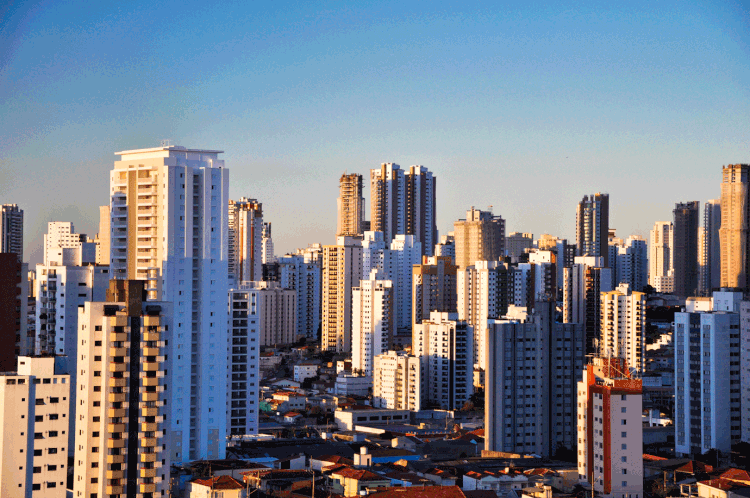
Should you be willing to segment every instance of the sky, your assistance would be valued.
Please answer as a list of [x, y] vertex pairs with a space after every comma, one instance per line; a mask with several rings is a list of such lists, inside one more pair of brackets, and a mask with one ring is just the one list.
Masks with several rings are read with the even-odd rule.
[[[191, 148], [220, 149], [230, 174], [230, 197], [256, 197], [264, 205], [264, 220], [272, 222], [277, 255], [314, 242], [335, 243], [338, 179], [343, 172], [364, 174], [384, 162], [426, 165], [437, 177], [437, 223], [442, 235], [473, 205], [505, 217], [507, 230], [574, 238], [576, 205], [586, 193], [610, 193], [610, 224], [620, 236], [647, 234], [655, 221], [670, 220], [675, 202], [719, 198], [722, 165], [750, 162], [750, 10], [746, 4], [732, 1], [411, 2], [402, 0], [369, 2], [92, 2], [58, 1], [13, 2], [0, 5], [0, 203], [17, 203], [25, 210], [25, 259], [35, 264], [42, 260], [42, 239], [48, 221], [73, 221], [77, 231], [94, 236], [98, 226], [98, 206], [108, 203], [109, 174], [117, 151], [158, 146], [163, 139]], [[365, 193], [369, 214], [369, 185]]]

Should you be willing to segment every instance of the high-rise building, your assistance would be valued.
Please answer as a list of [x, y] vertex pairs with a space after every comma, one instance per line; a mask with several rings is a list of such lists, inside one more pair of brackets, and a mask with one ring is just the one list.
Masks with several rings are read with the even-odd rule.
[[485, 364], [485, 450], [498, 451], [539, 454], [544, 458], [550, 457], [550, 413], [549, 409], [550, 393], [550, 365], [549, 361], [553, 302], [539, 303], [534, 315], [527, 314], [525, 309], [512, 306], [504, 319], [488, 321], [485, 338], [487, 354]]
[[457, 273], [457, 298], [456, 305], [459, 319], [466, 321], [474, 330], [474, 347], [472, 364], [484, 369], [486, 354], [486, 333], [489, 320], [499, 318], [505, 315], [512, 301], [511, 294], [512, 289], [511, 274], [506, 264], [498, 261], [478, 261], [473, 265], [469, 266]]
[[17, 367], [0, 374], [0, 425], [3, 429], [0, 439], [0, 497], [29, 497], [62, 498], [66, 496], [68, 441], [67, 437], [71, 387], [75, 387], [68, 376], [58, 370], [55, 357], [38, 357], [20, 356], [18, 360]]
[[698, 288], [698, 239], [699, 217], [699, 201], [693, 201], [685, 203], [677, 203], [673, 212], [674, 214], [672, 260], [672, 265], [674, 280], [674, 292], [677, 296], [686, 297], [696, 295]]
[[576, 227], [577, 250], [579, 256], [604, 257], [602, 268], [609, 268], [608, 247], [609, 225], [609, 194], [596, 193], [592, 195], [586, 195], [577, 206]]
[[16, 253], [0, 253], [0, 310], [2, 310], [2, 317], [0, 323], [0, 371], [12, 371], [16, 365], [16, 360], [19, 356], [32, 354], [29, 345], [27, 326], [27, 305], [26, 296], [28, 283], [24, 269], [28, 270], [28, 266], [21, 261]]
[[435, 311], [456, 313], [457, 285], [457, 269], [449, 256], [436, 256], [432, 257], [424, 256], [422, 264], [412, 265], [412, 315], [413, 323], [420, 323], [425, 319], [429, 318], [430, 312]]
[[288, 255], [279, 258], [279, 282], [282, 288], [294, 290], [296, 294], [297, 324], [296, 337], [306, 337], [309, 341], [319, 340], [319, 335], [321, 324], [321, 311], [322, 271], [320, 259], [313, 259], [311, 253]]
[[271, 264], [276, 262], [276, 259], [274, 251], [274, 246], [272, 238], [272, 226], [270, 222], [266, 223], [263, 223], [262, 238], [261, 237], [262, 253], [262, 264]]
[[477, 261], [496, 261], [505, 254], [505, 220], [500, 216], [494, 216], [492, 212], [479, 210], [472, 207], [467, 211], [466, 218], [454, 222], [454, 229], [456, 264], [460, 270], [472, 265]]
[[599, 357], [613, 357], [625, 359], [627, 365], [640, 375], [644, 372], [646, 315], [646, 295], [641, 292], [632, 292], [626, 284], [622, 284], [615, 290], [601, 293], [600, 333], [599, 344]]
[[577, 442], [575, 398], [579, 373], [583, 367], [585, 355], [585, 338], [581, 324], [554, 323], [554, 300], [537, 300], [532, 314], [523, 308], [511, 307], [507, 315], [498, 320], [491, 320], [486, 332], [487, 354], [485, 369], [485, 449], [495, 451], [533, 453], [549, 457], [561, 449], [576, 450]]
[[724, 166], [722, 172], [721, 197], [720, 201], [721, 211], [721, 226], [719, 230], [721, 258], [721, 279], [720, 283], [722, 288], [739, 288], [746, 291], [750, 290], [750, 281], [748, 274], [750, 267], [750, 164], [736, 164]]
[[435, 245], [434, 256], [443, 256], [451, 258], [451, 263], [455, 265], [455, 240], [453, 232], [449, 232], [449, 234], [440, 237], [440, 242]]
[[229, 316], [230, 330], [227, 346], [227, 355], [230, 362], [227, 380], [227, 427], [230, 435], [244, 435], [257, 434], [259, 419], [259, 402], [260, 380], [259, 366], [260, 350], [260, 324], [259, 313], [260, 301], [247, 289], [230, 289], [229, 294], [230, 318]]
[[610, 238], [609, 243], [609, 260], [614, 278], [613, 283], [617, 285], [622, 284], [627, 284], [631, 290], [642, 291], [648, 282], [648, 250], [646, 242], [643, 238], [637, 235], [632, 235], [623, 241], [621, 238]]
[[596, 493], [608, 498], [630, 498], [643, 497], [643, 480], [642, 381], [632, 376], [626, 362], [619, 358], [594, 358], [583, 372], [583, 378], [578, 384], [578, 482], [588, 482]]
[[227, 312], [226, 293], [228, 289], [228, 171], [218, 156], [222, 151], [183, 148], [179, 146], [164, 146], [150, 149], [122, 151], [111, 173], [111, 268], [114, 279], [145, 279], [149, 299], [173, 302], [175, 321], [168, 333], [171, 384], [168, 396], [171, 461], [181, 462], [203, 458], [224, 458], [226, 445], [226, 417], [213, 412], [215, 406], [226, 406], [226, 368]]
[[262, 280], [262, 275], [263, 253], [262, 255], [263, 219], [262, 204], [255, 199], [250, 199], [242, 197], [237, 201], [230, 200], [228, 206], [228, 271], [230, 285], [238, 285], [244, 282]]
[[111, 222], [110, 205], [99, 207], [100, 218], [99, 223], [99, 231], [95, 239], [96, 245], [96, 264], [110, 266], [110, 261], [111, 247], [110, 243], [111, 229]]
[[742, 301], [739, 303], [740, 311], [740, 376], [741, 398], [740, 402], [741, 410], [741, 441], [750, 441], [750, 301]]
[[472, 363], [474, 330], [464, 321], [458, 320], [457, 314], [451, 313], [432, 312], [429, 319], [413, 327], [412, 352], [421, 360], [422, 398], [422, 407], [430, 406], [445, 410], [460, 409], [469, 399], [473, 393], [473, 368]]
[[565, 279], [563, 286], [563, 323], [579, 323], [583, 324], [587, 342], [586, 349], [587, 354], [596, 354], [598, 350], [598, 343], [600, 331], [601, 307], [601, 293], [613, 290], [611, 269], [601, 267], [604, 258], [598, 257], [583, 257], [577, 256], [573, 266], [564, 270]]
[[337, 237], [337, 245], [323, 247], [322, 294], [322, 318], [321, 323], [322, 339], [322, 349], [327, 351], [344, 352], [351, 352], [352, 316], [352, 288], [357, 286], [362, 278], [362, 241], [352, 237]]
[[704, 296], [710, 295], [713, 289], [718, 289], [721, 285], [721, 262], [720, 239], [719, 232], [721, 225], [721, 205], [718, 199], [709, 200], [704, 204], [703, 225], [701, 229], [702, 240], [699, 246], [699, 293]]
[[392, 281], [383, 279], [383, 273], [374, 268], [367, 279], [361, 280], [359, 286], [352, 289], [352, 369], [358, 373], [369, 377], [373, 376], [373, 369], [374, 357], [389, 351], [396, 330], [395, 303], [395, 290]]
[[19, 260], [23, 260], [23, 218], [24, 212], [15, 204], [2, 204], [0, 207], [0, 253], [14, 253], [18, 256]]
[[258, 322], [258, 328], [259, 346], [271, 346], [290, 345], [298, 339], [296, 321], [297, 317], [296, 306], [296, 291], [283, 288], [279, 282], [269, 281], [250, 281], [235, 287], [234, 290], [242, 291], [248, 293], [252, 302], [258, 304], [254, 308], [253, 319]]
[[351, 174], [343, 174], [340, 179], [340, 194], [337, 200], [338, 215], [337, 220], [337, 236], [360, 236], [364, 233], [363, 224], [365, 211], [364, 207], [363, 188], [363, 179], [362, 175], [353, 173]]
[[[48, 222], [48, 231], [44, 236], [44, 257], [43, 261], [45, 265], [54, 264], [67, 264], [66, 259], [72, 259], [71, 255], [76, 255], [80, 261], [73, 264], [92, 264], [96, 262], [96, 243], [88, 240], [86, 234], [79, 234], [75, 233], [72, 222]], [[64, 249], [76, 249], [76, 251], [64, 251]]]
[[672, 271], [673, 222], [661, 221], [657, 221], [650, 232], [649, 263], [649, 284], [658, 292], [671, 293], [674, 289], [674, 281]]
[[418, 243], [423, 255], [433, 256], [434, 247], [438, 242], [438, 234], [436, 222], [436, 178], [426, 167], [419, 165], [412, 165], [404, 175], [405, 183], [405, 200], [406, 208], [405, 217], [406, 235], [413, 235], [415, 247]]
[[421, 262], [422, 254], [421, 243], [417, 242], [415, 236], [398, 234], [391, 242], [384, 261], [385, 277], [393, 282], [395, 299], [394, 306], [396, 325], [397, 329], [408, 330], [412, 328], [412, 279], [413, 267]]
[[370, 231], [383, 231], [385, 243], [390, 244], [397, 234], [413, 235], [415, 242], [420, 243], [424, 255], [431, 255], [437, 242], [436, 214], [436, 178], [425, 166], [411, 166], [408, 171], [402, 170], [399, 165], [392, 163], [383, 163], [380, 167], [370, 171], [371, 200]]
[[520, 257], [528, 251], [526, 250], [534, 247], [533, 234], [531, 233], [511, 232], [506, 238], [505, 245], [507, 254], [511, 259], [512, 262], [519, 262]]
[[421, 365], [420, 358], [402, 352], [388, 351], [374, 357], [373, 380], [373, 406], [377, 408], [417, 411], [421, 411]]
[[[174, 360], [167, 357], [167, 342], [173, 327], [172, 303], [146, 300], [148, 284], [141, 280], [111, 280], [106, 302], [86, 302], [80, 313], [78, 336], [78, 396], [75, 426], [75, 458], [73, 496], [77, 498], [96, 496], [166, 496], [169, 491], [170, 467], [170, 450], [182, 454], [181, 439], [168, 440], [168, 386], [171, 391], [184, 389], [182, 383], [172, 381]], [[188, 414], [172, 409], [175, 427], [185, 427]], [[213, 416], [225, 418], [223, 405], [211, 404], [210, 409], [218, 411]], [[167, 449], [167, 442], [175, 447]]]
[[715, 292], [711, 300], [711, 311], [691, 311], [675, 313], [674, 345], [675, 351], [675, 452], [687, 456], [697, 456], [711, 449], [729, 453], [732, 445], [740, 441], [742, 433], [741, 390], [740, 312], [738, 304], [743, 294], [730, 292]]

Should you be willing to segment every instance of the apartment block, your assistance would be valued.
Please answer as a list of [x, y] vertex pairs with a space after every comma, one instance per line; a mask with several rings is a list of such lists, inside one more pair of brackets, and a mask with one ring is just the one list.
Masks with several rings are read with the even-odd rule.
[[57, 358], [20, 356], [15, 371], [0, 374], [0, 423], [3, 429], [0, 439], [0, 495], [4, 497], [27, 497], [62, 498], [66, 496], [68, 441], [68, 421], [71, 387], [70, 377], [60, 372], [56, 365]]
[[294, 290], [296, 294], [297, 324], [296, 337], [305, 337], [310, 341], [319, 340], [318, 336], [321, 322], [322, 267], [320, 259], [312, 259], [309, 254], [293, 254], [279, 258], [279, 282], [282, 288]]
[[[712, 449], [729, 452], [732, 444], [739, 442], [742, 434], [740, 309], [738, 305], [741, 293], [715, 293], [711, 300], [711, 311], [681, 312], [675, 314], [675, 328], [673, 341], [675, 352], [675, 451], [680, 455], [695, 456]], [[735, 295], [738, 299], [721, 299], [722, 294]]]
[[111, 244], [110, 245], [111, 228], [111, 218], [110, 205], [99, 206], [100, 217], [99, 226], [99, 230], [95, 238], [96, 248], [96, 264], [110, 266]]
[[424, 319], [428, 319], [431, 311], [449, 312], [456, 312], [457, 286], [457, 268], [449, 256], [436, 256], [432, 257], [424, 256], [421, 264], [412, 265], [412, 315], [413, 323], [421, 323]]
[[636, 235], [632, 235], [625, 240], [618, 238], [610, 239], [609, 244], [609, 259], [614, 278], [613, 284], [618, 285], [623, 283], [628, 285], [631, 290], [641, 292], [648, 283], [648, 249], [645, 240], [641, 237]]
[[478, 261], [457, 273], [458, 291], [457, 307], [459, 319], [467, 322], [474, 330], [474, 347], [472, 364], [484, 369], [486, 361], [486, 332], [488, 328], [488, 320], [498, 318], [506, 314], [509, 306], [512, 302], [512, 275], [506, 264], [498, 261]]
[[580, 482], [588, 482], [596, 493], [608, 498], [643, 498], [643, 488], [642, 380], [633, 377], [625, 361], [619, 358], [601, 358], [595, 357], [583, 372], [583, 378], [578, 384], [578, 470]]
[[174, 388], [169, 390], [168, 417], [173, 462], [181, 462], [203, 458], [224, 458], [226, 445], [226, 417], [215, 415], [213, 406], [225, 406], [227, 365], [225, 344], [227, 339], [226, 294], [228, 287], [228, 195], [229, 173], [219, 155], [223, 151], [187, 148], [180, 146], [164, 146], [154, 148], [117, 152], [120, 157], [110, 174], [111, 198], [111, 269], [113, 278], [145, 280], [148, 299], [173, 302], [175, 322], [169, 333], [170, 372]]
[[12, 253], [16, 254], [19, 260], [23, 261], [23, 221], [24, 211], [15, 204], [2, 204], [0, 207], [0, 253]]
[[420, 375], [422, 380], [422, 408], [432, 407], [449, 410], [462, 408], [473, 393], [473, 343], [474, 333], [473, 328], [464, 321], [459, 320], [457, 314], [451, 313], [432, 312], [429, 319], [413, 327], [412, 350], [414, 355], [420, 358], [422, 371]]
[[352, 289], [352, 369], [357, 373], [371, 377], [373, 373], [374, 357], [384, 353], [389, 350], [396, 331], [396, 293], [392, 281], [383, 279], [383, 274], [374, 268], [367, 280], [361, 280], [359, 286]]
[[364, 216], [363, 179], [362, 175], [353, 173], [351, 174], [343, 174], [339, 181], [339, 186], [340, 194], [337, 200], [337, 236], [361, 236], [364, 232], [363, 222]]
[[229, 336], [227, 344], [227, 356], [230, 360], [227, 379], [227, 425], [230, 435], [257, 434], [259, 418], [259, 393], [261, 376], [259, 370], [261, 321], [259, 317], [262, 304], [258, 296], [248, 289], [229, 289]]
[[[176, 390], [186, 389], [181, 383], [172, 381], [174, 359], [167, 359], [167, 345], [173, 325], [172, 303], [146, 300], [149, 284], [139, 280], [111, 280], [106, 302], [87, 302], [79, 312], [77, 405], [75, 431], [75, 466], [73, 496], [77, 498], [96, 496], [140, 496], [147, 498], [167, 495], [169, 491], [170, 467], [170, 450], [181, 454], [183, 450], [181, 439], [168, 440], [167, 416], [174, 416], [174, 427], [186, 427], [189, 414], [177, 410], [167, 413], [168, 388]], [[214, 416], [224, 417], [221, 408]]]
[[587, 354], [597, 354], [600, 331], [601, 307], [601, 293], [613, 290], [611, 268], [602, 268], [603, 258], [599, 257], [579, 257], [575, 258], [574, 266], [565, 269], [564, 274], [565, 279], [563, 285], [563, 323], [579, 323], [583, 324], [587, 339]]
[[378, 408], [417, 411], [421, 411], [421, 362], [420, 358], [401, 352], [389, 351], [374, 357], [373, 380], [373, 407]]
[[698, 277], [699, 273], [698, 258], [699, 200], [685, 203], [677, 203], [673, 211], [674, 217], [673, 233], [672, 238], [673, 243], [672, 254], [672, 265], [674, 281], [674, 293], [681, 297], [693, 296], [697, 294], [698, 288]]
[[231, 285], [238, 285], [245, 281], [262, 281], [262, 265], [263, 261], [262, 250], [263, 218], [262, 204], [255, 199], [241, 197], [238, 201], [230, 200], [228, 206], [228, 278]]
[[601, 293], [600, 311], [599, 356], [623, 358], [629, 366], [639, 374], [644, 373], [646, 313], [646, 295], [641, 292], [631, 292], [626, 283], [621, 285], [615, 290]]
[[609, 194], [603, 193], [598, 193], [591, 195], [586, 195], [577, 206], [576, 221], [577, 256], [604, 257], [601, 267], [609, 268], [608, 242], [609, 232]]
[[672, 264], [673, 231], [673, 222], [657, 221], [650, 233], [649, 256], [648, 260], [649, 264], [649, 284], [655, 288], [658, 292], [670, 293], [673, 291]]
[[719, 231], [721, 227], [721, 207], [720, 200], [715, 199], [704, 202], [703, 223], [700, 233], [702, 237], [699, 244], [699, 293], [704, 296], [710, 295], [713, 289], [718, 289], [721, 285], [721, 252]]
[[342, 353], [351, 351], [352, 318], [352, 288], [356, 287], [362, 278], [362, 241], [356, 238], [348, 237], [337, 237], [337, 246], [323, 246], [322, 296], [322, 349], [328, 351], [334, 351]]
[[257, 282], [245, 282], [234, 289], [248, 293], [251, 305], [250, 312], [251, 320], [258, 320], [259, 346], [271, 346], [288, 345], [294, 343], [297, 339], [296, 333], [297, 329], [296, 291], [282, 288], [279, 282], [270, 282], [261, 281]]
[[720, 206], [721, 212], [721, 226], [719, 230], [720, 246], [721, 277], [720, 284], [722, 288], [740, 288], [746, 291], [750, 290], [750, 282], [747, 276], [750, 269], [750, 238], [747, 225], [750, 218], [750, 164], [735, 164], [722, 167], [722, 176]]
[[522, 255], [526, 253], [528, 249], [530, 249], [534, 247], [533, 233], [511, 232], [506, 238], [505, 245], [506, 243], [506, 250], [507, 256], [511, 258], [511, 262], [518, 263]]
[[500, 216], [495, 216], [491, 211], [483, 211], [476, 209], [472, 206], [466, 213], [466, 218], [454, 222], [454, 229], [456, 264], [460, 270], [472, 265], [477, 261], [496, 261], [505, 255], [505, 220]]
[[16, 365], [16, 361], [19, 356], [31, 354], [27, 326], [27, 314], [28, 309], [26, 296], [28, 292], [26, 274], [28, 267], [18, 257], [15, 253], [0, 253], [0, 308], [3, 312], [0, 321], [0, 342], [3, 346], [0, 350], [0, 371], [12, 371]]

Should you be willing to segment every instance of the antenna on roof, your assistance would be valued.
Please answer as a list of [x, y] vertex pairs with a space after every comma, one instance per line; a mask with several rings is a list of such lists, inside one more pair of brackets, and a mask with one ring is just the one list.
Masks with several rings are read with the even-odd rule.
[[162, 139], [160, 143], [161, 143], [161, 147], [170, 147], [172, 146], [171, 141], [171, 139]]

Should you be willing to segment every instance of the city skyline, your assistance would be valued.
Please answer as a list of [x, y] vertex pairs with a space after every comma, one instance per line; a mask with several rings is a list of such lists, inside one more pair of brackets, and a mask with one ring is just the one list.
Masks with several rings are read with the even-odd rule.
[[[483, 210], [490, 206], [507, 221], [507, 232], [551, 233], [572, 240], [575, 230], [574, 207], [583, 195], [598, 191], [610, 193], [611, 224], [622, 238], [634, 233], [646, 237], [654, 221], [668, 219], [675, 202], [719, 198], [719, 166], [746, 162], [750, 97], [744, 82], [750, 74], [746, 11], [728, 1], [699, 5], [669, 4], [655, 10], [643, 2], [621, 6], [564, 5], [549, 7], [482, 4], [469, 13], [438, 4], [428, 9], [412, 4], [363, 4], [341, 10], [329, 5], [295, 5], [266, 10], [265, 6], [228, 6], [210, 11], [186, 4], [177, 11], [201, 11], [205, 24], [222, 26], [213, 37], [187, 35], [187, 13], [166, 24], [157, 19], [173, 15], [175, 7], [134, 4], [126, 11], [102, 6], [82, 12], [54, 2], [39, 10], [22, 4], [10, 7], [0, 45], [6, 56], [0, 75], [0, 196], [26, 210], [24, 260], [41, 262], [41, 243], [47, 221], [72, 221], [80, 232], [94, 235], [115, 151], [157, 146], [164, 137], [181, 146], [220, 148], [232, 170], [230, 198], [253, 197], [264, 204], [264, 217], [275, 224], [274, 237], [278, 255], [314, 242], [334, 243], [338, 179], [343, 172], [364, 174], [384, 162], [425, 166], [438, 177], [437, 229], [444, 235], [471, 205]], [[173, 79], [161, 79], [152, 67], [167, 67], [174, 60]], [[325, 201], [310, 210], [312, 194]]]

